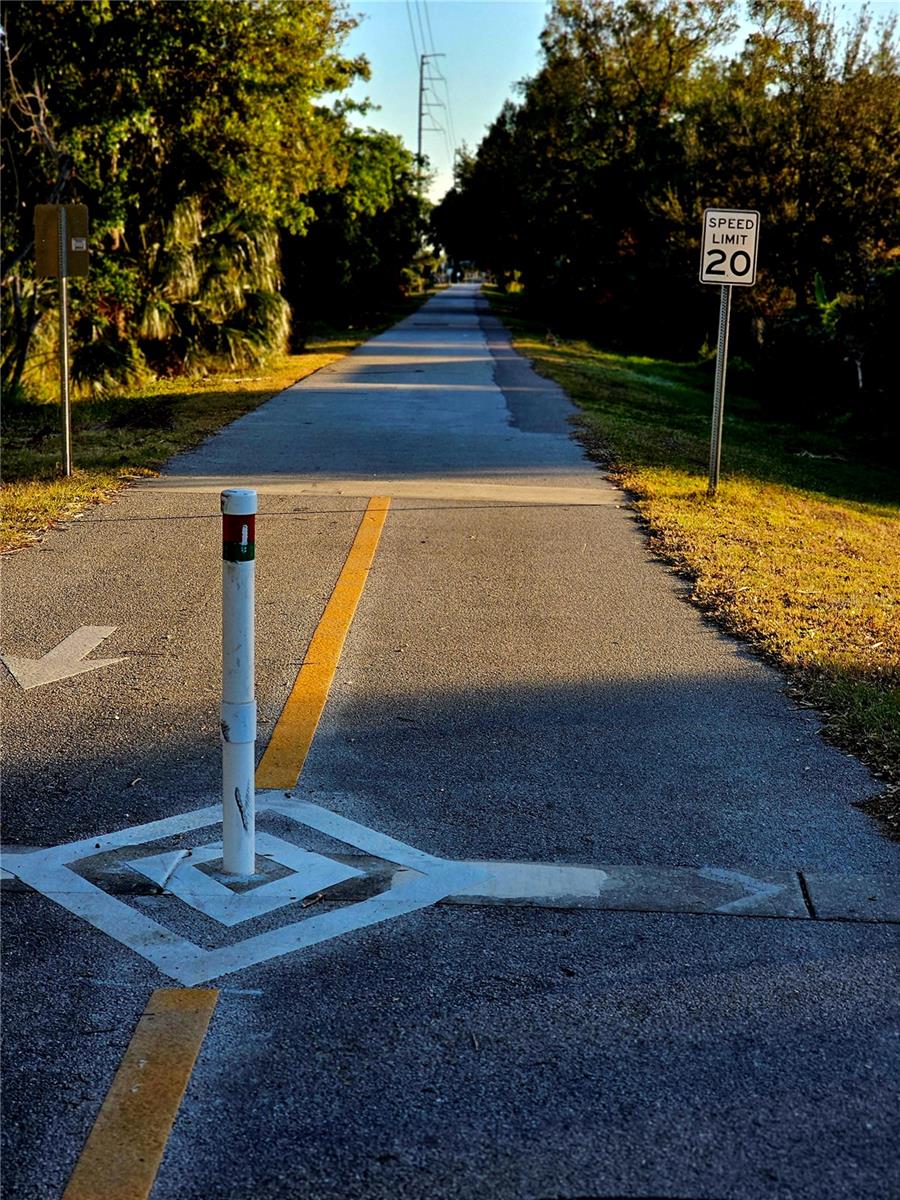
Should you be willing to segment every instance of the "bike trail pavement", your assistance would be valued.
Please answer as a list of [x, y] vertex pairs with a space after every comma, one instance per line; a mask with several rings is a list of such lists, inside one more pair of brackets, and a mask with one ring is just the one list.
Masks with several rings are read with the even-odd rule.
[[[877, 788], [863, 766], [821, 740], [818, 716], [789, 702], [780, 676], [692, 609], [681, 581], [653, 557], [626, 501], [573, 441], [567, 397], [520, 358], [472, 285], [445, 290], [411, 317], [171, 462], [164, 473], [6, 561], [4, 588], [4, 1054], [4, 1196], [35, 1198], [465, 1197], [884, 1198], [900, 1194], [894, 1127], [900, 1047], [897, 1005], [897, 851], [854, 806]], [[218, 873], [220, 558], [219, 491], [232, 485], [257, 488], [258, 879], [238, 885]], [[41, 684], [22, 666], [81, 630]], [[95, 657], [107, 665], [64, 676]]]

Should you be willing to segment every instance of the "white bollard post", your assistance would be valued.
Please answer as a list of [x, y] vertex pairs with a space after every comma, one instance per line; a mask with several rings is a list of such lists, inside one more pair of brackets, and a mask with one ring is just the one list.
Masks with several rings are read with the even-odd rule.
[[222, 690], [221, 719], [223, 768], [223, 872], [230, 875], [249, 877], [255, 873], [255, 752], [257, 715], [254, 680], [255, 569], [255, 515], [257, 511], [257, 495], [254, 490], [235, 488], [221, 492], [223, 548]]

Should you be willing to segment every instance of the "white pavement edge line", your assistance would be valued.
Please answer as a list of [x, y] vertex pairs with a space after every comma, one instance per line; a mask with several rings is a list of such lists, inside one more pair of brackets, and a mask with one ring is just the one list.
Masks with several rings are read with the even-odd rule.
[[[307, 480], [292, 480], [288, 477], [264, 478], [253, 477], [259, 495], [303, 496], [324, 498], [340, 496], [358, 500], [389, 494], [393, 500], [418, 499], [454, 502], [476, 501], [517, 506], [575, 507], [628, 506], [622, 494], [611, 485], [601, 481], [594, 487], [571, 487], [552, 483], [507, 485], [484, 483], [475, 480], [457, 483], [436, 482], [428, 480], [399, 480], [380, 478], [373, 480], [333, 480], [318, 482]], [[150, 484], [148, 488], [174, 494], [206, 494], [219, 492], [226, 481], [224, 477], [184, 477], [184, 483]]]

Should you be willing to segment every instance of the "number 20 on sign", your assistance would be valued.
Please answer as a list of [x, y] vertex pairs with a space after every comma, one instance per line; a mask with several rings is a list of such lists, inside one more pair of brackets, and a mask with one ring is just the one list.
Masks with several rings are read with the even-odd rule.
[[731, 292], [733, 286], [748, 287], [755, 284], [760, 215], [756, 210], [707, 209], [703, 215], [700, 274], [700, 283], [720, 285], [721, 291], [709, 472], [709, 495], [714, 497], [718, 486], [720, 467], [725, 381], [730, 320]]

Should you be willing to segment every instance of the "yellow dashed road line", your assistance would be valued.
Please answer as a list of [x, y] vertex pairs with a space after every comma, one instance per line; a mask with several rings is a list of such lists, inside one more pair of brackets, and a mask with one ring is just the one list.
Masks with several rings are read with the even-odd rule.
[[[154, 992], [139, 1023], [64, 1194], [62, 1200], [147, 1200], [219, 994], [215, 989], [161, 989]], [[390, 505], [390, 498], [376, 497], [369, 502], [350, 551], [256, 773], [257, 788], [292, 788], [297, 782], [326, 703], [340, 655], [372, 565]]]
[[63, 1200], [146, 1200], [152, 1189], [165, 1147], [219, 995], [216, 989], [159, 989], [154, 992], [141, 1018], [63, 1196]]
[[369, 503], [342, 571], [310, 644], [291, 693], [277, 722], [268, 745], [256, 771], [256, 786], [261, 789], [290, 789], [296, 785], [326, 703], [340, 655], [374, 558], [390, 505], [390, 497], [373, 497]]

